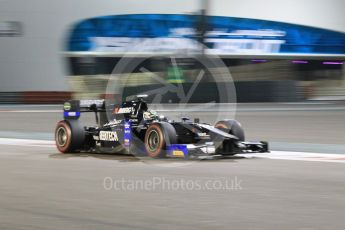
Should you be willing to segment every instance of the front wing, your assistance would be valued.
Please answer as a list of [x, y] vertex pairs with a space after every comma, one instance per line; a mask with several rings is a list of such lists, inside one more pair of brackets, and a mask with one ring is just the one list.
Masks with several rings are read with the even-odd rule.
[[167, 156], [172, 157], [181, 157], [185, 158], [192, 157], [200, 157], [200, 158], [208, 156], [226, 156], [233, 155], [241, 153], [260, 153], [269, 152], [268, 143], [263, 141], [257, 142], [246, 142], [234, 141], [231, 150], [222, 148], [219, 149], [213, 142], [202, 144], [172, 144], [167, 147]]

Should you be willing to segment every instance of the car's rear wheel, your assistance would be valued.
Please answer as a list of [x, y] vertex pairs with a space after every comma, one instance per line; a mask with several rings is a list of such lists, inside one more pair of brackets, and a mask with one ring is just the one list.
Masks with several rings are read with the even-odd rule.
[[165, 157], [167, 153], [166, 151], [168, 146], [168, 145], [177, 143], [177, 139], [176, 132], [173, 126], [170, 124], [166, 122], [161, 122], [157, 123], [154, 123], [149, 126], [146, 132], [145, 137], [145, 148], [148, 155], [149, 156], [155, 158]]
[[245, 135], [244, 130], [241, 125], [237, 120], [225, 119], [227, 120], [223, 120], [219, 121], [215, 124], [215, 128], [217, 128], [225, 132], [235, 136], [237, 137], [239, 141], [244, 141], [245, 139]]
[[64, 120], [58, 122], [55, 131], [55, 140], [57, 149], [62, 153], [71, 153], [76, 152], [76, 151], [81, 149], [83, 145], [85, 137], [85, 132], [84, 130], [79, 123], [79, 121], [75, 120], [68, 121]]

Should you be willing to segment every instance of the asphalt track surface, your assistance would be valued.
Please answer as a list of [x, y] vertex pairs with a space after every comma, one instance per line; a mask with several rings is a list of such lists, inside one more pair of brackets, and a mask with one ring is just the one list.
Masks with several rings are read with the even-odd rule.
[[[52, 144], [51, 138], [55, 123], [62, 117], [55, 106], [0, 106], [0, 113], [0, 215], [0, 229], [175, 229], [296, 229], [305, 230], [328, 229], [344, 229], [345, 193], [345, 172], [343, 163], [303, 160], [277, 160], [254, 157], [236, 157], [218, 160], [190, 161], [168, 159], [164, 160], [156, 160], [120, 155], [82, 154], [59, 154]], [[239, 105], [236, 117], [244, 125], [248, 139], [267, 140], [274, 144], [274, 150], [291, 151], [302, 151], [336, 153], [341, 156], [345, 138], [345, 105], [337, 103], [310, 103], [306, 104], [269, 104]], [[194, 112], [204, 121], [212, 121], [212, 111]], [[33, 141], [18, 140], [18, 138], [37, 140]], [[87, 117], [86, 121], [91, 122], [92, 117]], [[170, 116], [173, 112], [166, 111]]]

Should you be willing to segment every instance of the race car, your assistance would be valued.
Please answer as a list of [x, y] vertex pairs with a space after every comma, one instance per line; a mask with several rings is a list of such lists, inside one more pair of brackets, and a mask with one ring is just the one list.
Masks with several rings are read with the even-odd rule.
[[[55, 131], [55, 140], [57, 148], [61, 153], [86, 152], [117, 152], [138, 155], [148, 156], [154, 158], [168, 157], [199, 158], [209, 156], [225, 156], [234, 155], [240, 153], [263, 152], [268, 152], [268, 143], [263, 141], [257, 142], [246, 142], [244, 131], [240, 123], [236, 120], [226, 119], [217, 122], [213, 125], [205, 123], [201, 123], [198, 118], [194, 118], [193, 121], [185, 117], [178, 121], [172, 120], [149, 109], [148, 104], [144, 101], [145, 96], [141, 95], [132, 100], [128, 100], [118, 105], [106, 105], [105, 100], [71, 100], [64, 103], [64, 120], [58, 122]], [[83, 112], [94, 112], [97, 125], [91, 126], [83, 126], [79, 118]]]

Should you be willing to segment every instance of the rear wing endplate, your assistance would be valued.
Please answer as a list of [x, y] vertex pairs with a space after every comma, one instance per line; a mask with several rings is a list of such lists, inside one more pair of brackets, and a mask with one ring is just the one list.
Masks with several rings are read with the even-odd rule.
[[103, 100], [69, 100], [64, 103], [63, 107], [64, 117], [66, 119], [77, 119], [79, 118], [81, 113], [84, 112], [96, 112], [94, 113], [101, 112], [105, 112], [105, 101]]

